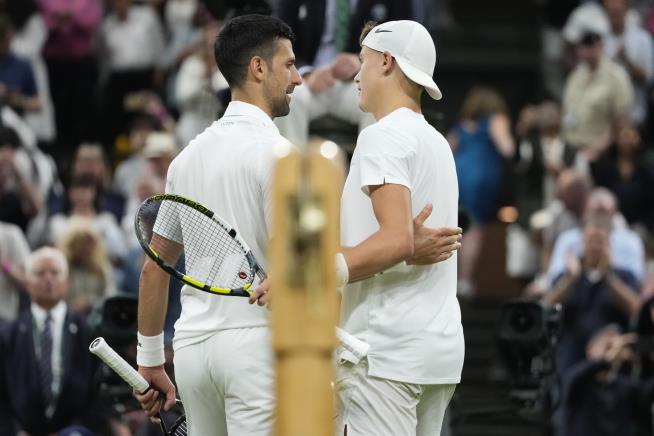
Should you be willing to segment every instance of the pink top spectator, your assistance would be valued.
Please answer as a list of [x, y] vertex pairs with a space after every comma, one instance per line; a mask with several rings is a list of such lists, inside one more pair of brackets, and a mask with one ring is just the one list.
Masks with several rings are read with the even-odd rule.
[[55, 59], [60, 60], [85, 58], [93, 55], [95, 48], [95, 34], [101, 22], [101, 5], [99, 0], [38, 0], [39, 6], [50, 35], [44, 48], [44, 58], [49, 59]]

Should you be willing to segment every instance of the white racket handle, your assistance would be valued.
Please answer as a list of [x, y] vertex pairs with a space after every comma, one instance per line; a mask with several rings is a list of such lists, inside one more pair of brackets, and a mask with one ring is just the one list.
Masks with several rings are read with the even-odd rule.
[[148, 391], [150, 387], [147, 381], [126, 361], [113, 350], [102, 337], [98, 337], [89, 345], [89, 351], [98, 357], [114, 371], [126, 382], [139, 392], [143, 394]]

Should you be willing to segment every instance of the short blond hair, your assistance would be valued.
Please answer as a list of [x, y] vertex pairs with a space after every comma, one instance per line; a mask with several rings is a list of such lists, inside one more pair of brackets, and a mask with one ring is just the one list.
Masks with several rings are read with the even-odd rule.
[[25, 263], [25, 271], [28, 277], [33, 277], [37, 264], [43, 260], [48, 259], [55, 261], [60, 266], [63, 273], [67, 276], [68, 274], [68, 262], [63, 252], [56, 248], [48, 246], [37, 249], [27, 257]]

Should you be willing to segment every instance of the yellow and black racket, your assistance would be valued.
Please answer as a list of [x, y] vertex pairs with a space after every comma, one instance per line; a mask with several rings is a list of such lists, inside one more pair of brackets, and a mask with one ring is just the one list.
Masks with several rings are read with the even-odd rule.
[[135, 218], [135, 229], [138, 240], [145, 253], [165, 271], [182, 282], [200, 290], [218, 295], [248, 297], [254, 292], [251, 288], [256, 276], [261, 280], [266, 279], [266, 274], [245, 242], [234, 228], [208, 208], [188, 198], [171, 194], [160, 194], [146, 199], [139, 208]]

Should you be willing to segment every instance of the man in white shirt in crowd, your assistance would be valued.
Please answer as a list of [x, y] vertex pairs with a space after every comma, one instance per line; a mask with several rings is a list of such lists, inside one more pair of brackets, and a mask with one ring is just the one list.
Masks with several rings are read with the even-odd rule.
[[436, 51], [432, 38], [423, 26], [413, 21], [396, 21], [366, 27], [362, 34], [361, 69], [355, 79], [358, 84], [361, 108], [374, 116], [377, 122], [362, 131], [358, 139], [341, 201], [341, 241], [343, 248], [339, 272], [351, 282], [343, 290], [341, 321], [344, 330], [370, 345], [368, 355], [360, 360], [342, 348], [337, 351], [338, 363], [335, 391], [337, 412], [336, 435], [408, 435], [433, 436], [440, 435], [444, 412], [461, 377], [464, 353], [464, 344], [459, 305], [456, 296], [456, 255], [436, 264], [414, 265], [410, 260], [414, 252], [412, 216], [426, 203], [433, 203], [433, 211], [424, 224], [431, 226], [456, 226], [458, 217], [458, 183], [453, 157], [446, 139], [427, 122], [421, 112], [420, 99], [423, 89], [435, 100], [443, 96], [432, 78], [436, 60]]

